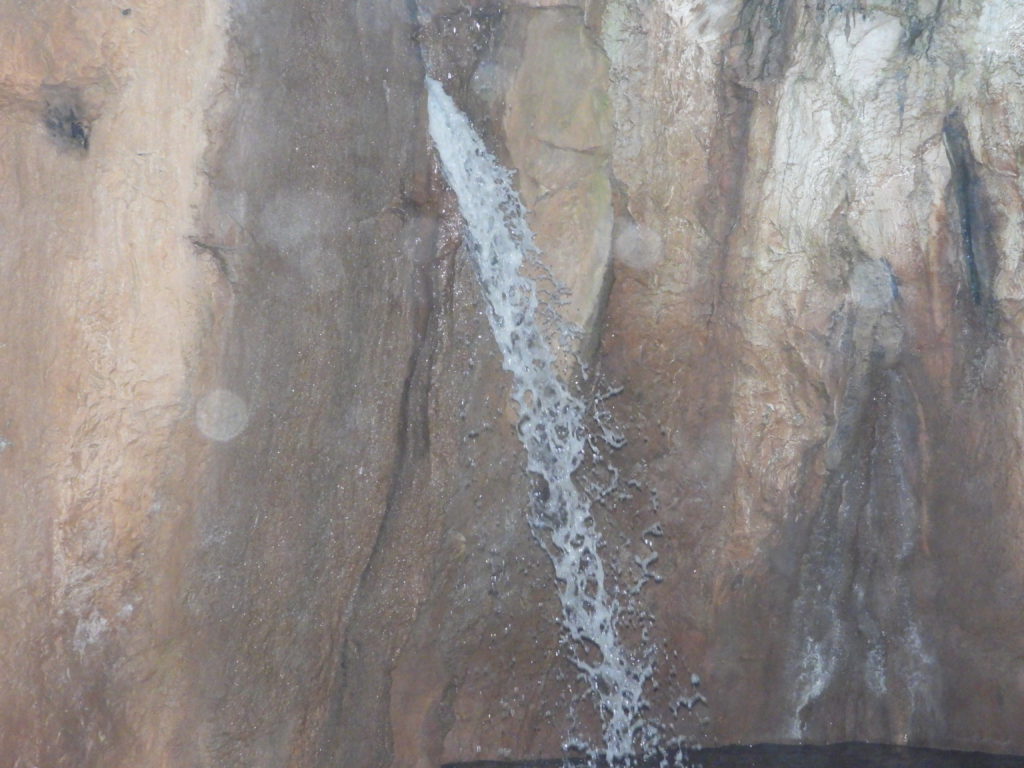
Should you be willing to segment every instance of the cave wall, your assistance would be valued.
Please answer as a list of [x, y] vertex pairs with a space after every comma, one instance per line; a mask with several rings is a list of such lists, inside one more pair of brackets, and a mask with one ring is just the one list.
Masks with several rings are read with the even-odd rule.
[[665, 725], [709, 742], [870, 740], [1024, 752], [1024, 645], [1019, 311], [1024, 14], [1001, 0], [849, 2], [587, 0], [569, 1], [342, 0], [0, 3], [0, 282], [0, 371], [0, 765], [438, 765], [441, 761], [557, 755], [573, 714], [574, 674], [558, 657], [557, 613], [547, 563], [524, 523], [530, 496], [499, 356], [491, 341], [452, 197], [427, 140], [423, 75], [439, 77], [516, 176], [548, 274], [570, 290], [556, 310], [582, 332], [563, 344], [560, 363], [586, 396], [623, 387], [607, 404], [629, 443], [607, 457], [623, 475], [622, 491], [601, 505], [610, 559], [627, 568], [644, 530], [660, 522], [658, 582], [640, 594], [670, 655], [661, 673], [700, 674], [709, 705]]
[[216, 268], [190, 245], [194, 214], [203, 197], [200, 169], [210, 141], [204, 117], [221, 84], [219, 68], [224, 56], [225, 17], [217, 3], [154, 2], [123, 6], [102, 2], [54, 2], [0, 4], [0, 174], [0, 279], [2, 283], [0, 509], [0, 676], [0, 763], [7, 765], [110, 765], [110, 754], [150, 756], [149, 744], [172, 741], [187, 709], [186, 639], [179, 626], [196, 479], [206, 450], [194, 434], [192, 413], [215, 290]]
[[660, 237], [660, 260], [650, 265], [618, 257], [606, 331], [607, 366], [626, 385], [621, 417], [638, 420], [651, 438], [633, 448], [664, 497], [678, 500], [665, 523], [680, 542], [662, 564], [680, 592], [655, 597], [661, 617], [676, 616], [679, 644], [689, 642], [715, 696], [715, 734], [745, 741], [787, 738], [836, 741], [853, 738], [1018, 750], [1014, 725], [1022, 707], [1019, 602], [1021, 591], [1020, 442], [1017, 245], [1021, 230], [1015, 147], [1019, 142], [1020, 12], [998, 3], [747, 3], [626, 9], [604, 27], [618, 76], [615, 174], [626, 189], [629, 227], [647, 227]]

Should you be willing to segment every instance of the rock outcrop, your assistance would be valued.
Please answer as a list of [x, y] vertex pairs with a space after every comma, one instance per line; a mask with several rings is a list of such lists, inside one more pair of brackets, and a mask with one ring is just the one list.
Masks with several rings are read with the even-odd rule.
[[[454, 198], [443, 182], [426, 131], [424, 75], [438, 77], [515, 175], [542, 253], [536, 271], [558, 316], [581, 330], [561, 340], [565, 375], [612, 414], [628, 441], [589, 470], [620, 473], [620, 487], [597, 505], [612, 561], [628, 583], [633, 555], [656, 547], [658, 579], [634, 598], [656, 618], [650, 635], [668, 650], [654, 704], [667, 729], [713, 742], [860, 740], [1024, 752], [1024, 514], [1021, 305], [1024, 13], [1008, 0], [795, 3], [782, 0], [418, 0], [185, 0], [0, 2], [0, 280], [6, 300], [0, 306], [0, 764], [63, 766], [156, 765], [433, 766], [445, 761], [556, 755], [573, 721], [574, 673], [559, 655], [558, 611], [547, 560], [532, 540], [523, 513], [537, 489], [523, 471], [507, 376], [489, 333]], [[667, 704], [692, 671], [710, 705], [676, 717]]]

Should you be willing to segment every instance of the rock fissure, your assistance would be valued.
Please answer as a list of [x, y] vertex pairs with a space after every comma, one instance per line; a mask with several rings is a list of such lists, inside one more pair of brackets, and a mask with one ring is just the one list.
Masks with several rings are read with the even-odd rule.
[[943, 137], [950, 165], [953, 196], [956, 204], [958, 229], [962, 244], [962, 252], [971, 297], [974, 304], [988, 303], [991, 297], [991, 256], [986, 250], [985, 235], [989, 230], [983, 214], [984, 206], [982, 185], [977, 173], [976, 164], [965, 125], [959, 112], [955, 110], [945, 117], [943, 128]]

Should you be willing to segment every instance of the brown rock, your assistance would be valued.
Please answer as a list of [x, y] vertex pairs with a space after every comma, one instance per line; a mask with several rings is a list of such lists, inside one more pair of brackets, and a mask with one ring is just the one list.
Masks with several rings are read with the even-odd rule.
[[[582, 688], [559, 654], [558, 612], [548, 563], [524, 523], [535, 483], [525, 475], [506, 375], [490, 336], [452, 193], [445, 188], [426, 136], [423, 75], [438, 75], [517, 179], [542, 251], [538, 268], [569, 290], [560, 314], [586, 331], [571, 349], [596, 371], [584, 394], [621, 384], [623, 393], [605, 400], [630, 442], [610, 455], [623, 481], [594, 508], [624, 582], [636, 575], [632, 557], [657, 548], [659, 582], [640, 592], [667, 652], [653, 706], [669, 730], [715, 742], [867, 740], [1023, 752], [1024, 558], [1020, 277], [1021, 14], [1012, 3], [694, 3], [317, 1], [77, 3], [0, 1], [0, 286], [0, 675], [0, 764], [62, 766], [158, 765], [431, 766], [447, 761], [556, 756], [572, 722], [594, 714], [568, 706]], [[669, 678], [699, 673], [709, 705], [674, 720], [667, 700], [694, 690]]]

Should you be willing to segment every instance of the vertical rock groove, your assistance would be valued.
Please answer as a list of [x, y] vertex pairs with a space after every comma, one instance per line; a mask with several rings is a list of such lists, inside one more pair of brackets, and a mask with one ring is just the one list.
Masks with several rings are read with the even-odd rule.
[[955, 110], [946, 116], [943, 125], [943, 137], [951, 172], [951, 185], [957, 213], [956, 221], [967, 280], [972, 301], [976, 305], [991, 302], [991, 286], [995, 255], [991, 251], [990, 224], [987, 220], [987, 208], [983, 184], [978, 174], [977, 163], [971, 149], [969, 136], [960, 111]]
[[[434, 265], [432, 256], [437, 238], [424, 232], [419, 258], [425, 260], [414, 271], [414, 302], [412, 350], [398, 408], [395, 465], [390, 473], [390, 486], [371, 552], [350, 601], [351, 610], [340, 659], [342, 674], [337, 683], [336, 709], [326, 718], [322, 752], [359, 764], [387, 765], [393, 756], [390, 726], [390, 670], [400, 652], [426, 594], [415, 585], [428, 585], [436, 580], [435, 566], [430, 559], [410, 562], [405, 553], [417, 546], [432, 546], [439, 535], [438, 511], [423, 507], [423, 486], [431, 481], [430, 452], [430, 419], [431, 377], [440, 343], [441, 312], [452, 310], [444, 300], [448, 277], [454, 268], [448, 253], [448, 263]], [[340, 742], [342, 734], [360, 735]]]

